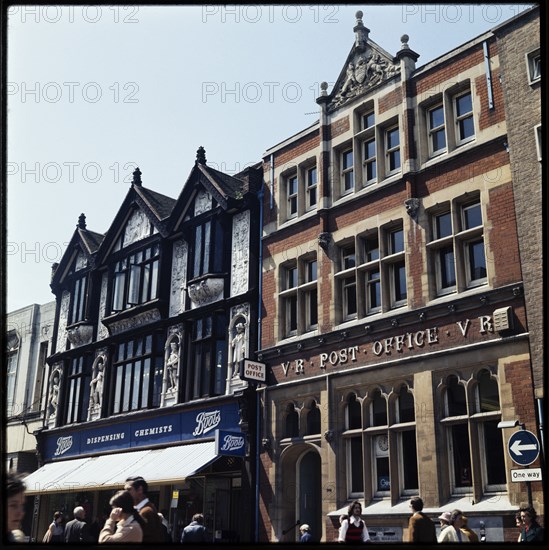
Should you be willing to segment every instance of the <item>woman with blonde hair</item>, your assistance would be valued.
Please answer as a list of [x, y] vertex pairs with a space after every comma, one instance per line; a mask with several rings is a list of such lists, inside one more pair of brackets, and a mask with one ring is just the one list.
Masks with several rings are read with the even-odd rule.
[[111, 543], [142, 542], [143, 538], [143, 529], [144, 522], [139, 513], [134, 507], [133, 497], [127, 490], [120, 490], [111, 499], [109, 503], [112, 508], [110, 515], [99, 535], [98, 543]]

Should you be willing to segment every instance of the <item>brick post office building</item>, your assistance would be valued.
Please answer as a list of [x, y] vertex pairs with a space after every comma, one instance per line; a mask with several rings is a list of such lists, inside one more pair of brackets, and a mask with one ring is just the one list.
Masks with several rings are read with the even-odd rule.
[[[469, 525], [489, 541], [515, 541], [514, 512], [527, 501], [526, 483], [512, 483], [511, 470], [516, 468], [505, 446], [514, 429], [500, 429], [500, 421], [518, 421], [538, 435], [517, 228], [513, 175], [508, 148], [508, 118], [502, 89], [500, 40], [490, 31], [420, 67], [412, 38], [404, 35], [394, 56], [374, 42], [357, 11], [355, 41], [332, 90], [321, 84], [319, 122], [267, 150], [264, 156], [263, 318], [260, 357], [269, 367], [269, 378], [260, 395], [263, 403], [261, 465], [261, 539], [272, 541], [297, 541], [299, 523], [310, 524], [314, 539], [330, 543], [336, 539], [339, 516], [355, 498], [363, 502], [363, 516], [374, 541], [407, 541], [410, 496], [421, 495], [430, 516], [459, 507], [469, 518]], [[533, 505], [543, 515], [542, 484], [531, 483]], [[532, 17], [530, 11], [515, 18], [506, 40]]]

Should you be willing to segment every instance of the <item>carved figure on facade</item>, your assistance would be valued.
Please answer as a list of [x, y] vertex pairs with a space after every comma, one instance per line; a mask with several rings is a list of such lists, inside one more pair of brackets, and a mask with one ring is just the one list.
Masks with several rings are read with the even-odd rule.
[[165, 368], [166, 372], [165, 376], [166, 382], [166, 392], [175, 392], [177, 389], [177, 384], [178, 380], [180, 359], [179, 340], [177, 336], [174, 337], [169, 344], [169, 350], [166, 350], [167, 359], [166, 357]]
[[198, 192], [198, 193], [195, 199], [195, 207], [194, 212], [195, 216], [197, 216], [212, 209], [212, 196], [206, 190], [202, 190]]
[[349, 100], [363, 93], [368, 89], [391, 77], [400, 70], [400, 66], [394, 64], [392, 60], [386, 59], [381, 54], [376, 52], [367, 46], [359, 49], [364, 51], [357, 51], [348, 64], [344, 81], [339, 90], [335, 95], [331, 108], [337, 107]]
[[104, 379], [105, 356], [100, 354], [95, 363], [90, 384], [90, 408], [95, 409], [101, 409]]
[[232, 352], [233, 373], [233, 377], [237, 377], [239, 374], [239, 368], [241, 361], [245, 358], [246, 352], [246, 323], [241, 321], [241, 322], [236, 323], [235, 328], [236, 333], [231, 342]]
[[50, 389], [48, 399], [47, 410], [47, 414], [48, 418], [55, 418], [57, 413], [59, 401], [59, 395], [61, 375], [61, 370], [57, 368], [53, 370], [53, 371], [50, 377]]

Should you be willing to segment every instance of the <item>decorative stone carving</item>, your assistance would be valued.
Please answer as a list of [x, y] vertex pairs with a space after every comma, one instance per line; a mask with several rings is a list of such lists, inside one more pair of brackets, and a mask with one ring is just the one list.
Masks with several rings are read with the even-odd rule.
[[101, 416], [101, 409], [102, 403], [105, 366], [107, 359], [105, 352], [101, 352], [95, 359], [92, 369], [92, 378], [90, 382], [90, 393], [88, 413], [88, 420], [93, 420]]
[[324, 437], [327, 442], [330, 443], [334, 440], [334, 434], [333, 430], [326, 430], [324, 433]]
[[50, 426], [54, 426], [58, 409], [59, 401], [59, 393], [61, 384], [62, 372], [61, 365], [56, 365], [51, 372], [49, 380], [49, 390], [46, 409], [46, 425]]
[[154, 309], [135, 315], [130, 318], [112, 322], [110, 325], [111, 334], [116, 335], [126, 331], [138, 328], [159, 320], [161, 317], [159, 310], [155, 308]]
[[66, 351], [66, 340], [67, 336], [66, 331], [67, 322], [70, 299], [70, 293], [67, 291], [63, 291], [61, 299], [61, 302], [59, 318], [57, 339], [56, 352]]
[[105, 272], [102, 277], [100, 294], [99, 315], [98, 327], [97, 336], [97, 340], [101, 340], [107, 338], [109, 335], [108, 329], [102, 322], [105, 316], [108, 285], [108, 273]]
[[93, 335], [93, 326], [90, 324], [81, 324], [67, 328], [67, 337], [72, 347], [79, 347], [86, 344], [91, 343]]
[[185, 305], [185, 294], [184, 289], [186, 282], [186, 267], [188, 251], [188, 244], [184, 241], [180, 240], [173, 243], [173, 250], [170, 303], [169, 313], [170, 317], [176, 316], [184, 311]]
[[332, 237], [331, 233], [327, 232], [323, 232], [319, 234], [318, 239], [319, 245], [327, 254]]
[[137, 241], [145, 238], [150, 235], [150, 222], [143, 210], [137, 209], [131, 215], [125, 227], [122, 247], [126, 247], [131, 244]]
[[88, 267], [88, 260], [85, 254], [81, 251], [80, 251], [77, 256], [75, 263], [75, 271], [78, 271]]
[[197, 216], [212, 209], [212, 197], [209, 192], [204, 189], [200, 189], [197, 194], [195, 199], [194, 210], [194, 215]]
[[209, 278], [205, 278], [198, 282], [192, 284], [187, 287], [187, 291], [192, 304], [193, 309], [197, 307], [223, 299], [224, 289], [224, 278], [211, 277]]
[[233, 220], [232, 237], [232, 255], [231, 292], [231, 296], [235, 296], [243, 293], [248, 290], [249, 267], [250, 241], [250, 211], [247, 210], [234, 216]]
[[417, 217], [420, 206], [420, 198], [407, 198], [404, 203], [406, 210], [407, 214], [413, 219], [417, 222]]
[[229, 346], [226, 393], [229, 394], [247, 387], [247, 382], [241, 379], [239, 375], [241, 361], [249, 356], [249, 304], [243, 304], [231, 309], [231, 320], [229, 324], [228, 335]]
[[329, 104], [329, 111], [331, 111], [352, 99], [364, 93], [371, 88], [388, 79], [400, 72], [400, 64], [395, 64], [392, 58], [388, 57], [385, 53], [373, 48], [367, 41], [367, 33], [355, 42], [354, 54], [349, 61], [346, 70], [346, 74], [342, 84], [335, 94], [333, 101]]

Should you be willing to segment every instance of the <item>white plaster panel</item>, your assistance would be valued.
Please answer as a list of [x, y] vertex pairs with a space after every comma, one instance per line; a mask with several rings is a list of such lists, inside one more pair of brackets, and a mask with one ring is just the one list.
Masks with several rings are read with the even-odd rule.
[[231, 296], [242, 294], [248, 290], [250, 252], [250, 211], [247, 210], [234, 216], [233, 221], [232, 235], [231, 278]]
[[56, 352], [61, 352], [66, 350], [66, 340], [67, 338], [66, 329], [68, 317], [69, 304], [70, 300], [70, 295], [69, 291], [63, 291], [61, 299], [61, 304], [59, 318], [56, 349]]
[[99, 311], [99, 318], [97, 335], [97, 339], [100, 340], [107, 338], [109, 334], [107, 327], [101, 322], [103, 318], [104, 319], [106, 311], [107, 290], [108, 280], [108, 273], [104, 272], [102, 277], [101, 286], [100, 298]]
[[135, 210], [130, 217], [124, 230], [123, 245], [121, 246], [125, 247], [137, 241], [145, 238], [150, 235], [150, 222], [145, 213], [141, 210]]
[[205, 190], [201, 189], [198, 193], [195, 199], [194, 215], [197, 216], [212, 209], [212, 198], [210, 194]]
[[169, 316], [171, 317], [183, 312], [185, 308], [185, 296], [186, 270], [188, 250], [188, 245], [184, 240], [174, 241], [172, 263], [171, 286]]

